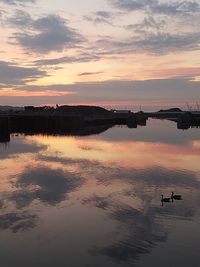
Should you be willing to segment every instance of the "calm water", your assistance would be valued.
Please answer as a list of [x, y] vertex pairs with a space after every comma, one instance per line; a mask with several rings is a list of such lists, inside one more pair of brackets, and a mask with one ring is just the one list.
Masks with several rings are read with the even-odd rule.
[[[136, 129], [129, 129], [125, 127], [114, 127], [100, 134], [82, 137], [31, 135], [33, 136], [13, 135], [9, 144], [0, 144], [0, 261], [2, 267], [50, 267], [54, 266], [65, 267], [102, 267], [135, 266], [139, 267], [148, 266], [185, 266], [199, 267], [200, 227], [200, 129], [177, 130], [175, 123], [167, 121], [149, 120], [146, 127], [140, 127]], [[183, 196], [184, 200], [161, 204], [161, 195], [170, 196], [172, 191]]]

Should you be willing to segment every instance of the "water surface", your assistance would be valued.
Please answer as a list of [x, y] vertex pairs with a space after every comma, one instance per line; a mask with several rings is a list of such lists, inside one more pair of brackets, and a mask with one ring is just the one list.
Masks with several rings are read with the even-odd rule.
[[[77, 267], [102, 266], [117, 267], [136, 266], [140, 267], [147, 266], [199, 266], [200, 226], [200, 142], [199, 129], [190, 129], [186, 131], [178, 130], [175, 123], [169, 121], [149, 120], [146, 127], [131, 128], [115, 126], [100, 134], [81, 137], [65, 136], [22, 135], [12, 134], [9, 144], [0, 144], [0, 245], [0, 261], [2, 266], [9, 267], [17, 266], [42, 267], [63, 266]], [[172, 191], [183, 196], [183, 200], [161, 204], [161, 195], [169, 197]]]

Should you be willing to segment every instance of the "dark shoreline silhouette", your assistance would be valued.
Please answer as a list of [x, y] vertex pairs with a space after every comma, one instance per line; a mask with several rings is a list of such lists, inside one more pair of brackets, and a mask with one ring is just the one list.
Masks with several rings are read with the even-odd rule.
[[107, 130], [115, 125], [126, 125], [131, 128], [137, 128], [137, 125], [146, 125], [147, 116], [143, 113], [135, 114], [129, 111], [122, 112], [110, 111], [100, 107], [90, 106], [62, 106], [54, 108], [46, 106], [44, 107], [35, 107], [29, 106], [21, 111], [16, 111], [0, 112], [0, 142], [9, 142], [11, 133], [37, 134], [58, 135], [76, 135], [81, 136], [93, 134], [98, 134]]
[[91, 106], [58, 106], [54, 108], [48, 106], [40, 107], [27, 106], [23, 110], [0, 112], [0, 142], [10, 142], [10, 134], [15, 133], [20, 133], [32, 135], [35, 134], [58, 135], [68, 135], [81, 136], [94, 134], [98, 134], [107, 130], [115, 125], [125, 125], [130, 128], [137, 128], [138, 125], [145, 126], [148, 118], [167, 119], [171, 120], [177, 123], [177, 129], [188, 129], [191, 127], [200, 127], [200, 113], [185, 112], [175, 108], [167, 110], [162, 110], [158, 112], [146, 113], [141, 111], [136, 113], [134, 113], [128, 110], [107, 110], [101, 107]]

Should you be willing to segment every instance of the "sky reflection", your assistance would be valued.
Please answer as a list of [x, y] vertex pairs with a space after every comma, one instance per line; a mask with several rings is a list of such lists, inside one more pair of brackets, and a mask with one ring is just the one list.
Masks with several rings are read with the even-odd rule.
[[[189, 130], [189, 134], [178, 130], [174, 137], [184, 136], [181, 142], [171, 142], [171, 136], [165, 140], [152, 140], [153, 131], [163, 131], [163, 123], [156, 123], [157, 127], [155, 130], [155, 120], [146, 127], [131, 130], [132, 138], [125, 138], [120, 135], [120, 131], [131, 133], [129, 128], [113, 128], [108, 131], [97, 136], [74, 137], [62, 136], [13, 136], [9, 145], [6, 149], [1, 147], [1, 156], [0, 167], [2, 176], [1, 180], [0, 205], [0, 234], [5, 244], [5, 248], [12, 250], [16, 249], [17, 253], [14, 257], [15, 261], [23, 267], [30, 261], [32, 265], [36, 264], [35, 256], [37, 255], [37, 264], [41, 266], [66, 266], [66, 262], [73, 266], [114, 266], [123, 266], [138, 265], [147, 254], [151, 257], [156, 249], [168, 244], [171, 235], [187, 221], [189, 225], [199, 220], [200, 210], [200, 199], [199, 195], [200, 183], [200, 172], [199, 161], [200, 157], [199, 140], [196, 133]], [[183, 200], [161, 205], [161, 194], [169, 197], [172, 191], [183, 195]], [[7, 254], [2, 252], [0, 257], [5, 266], [13, 266], [12, 260], [8, 258]], [[192, 241], [187, 253], [192, 253], [193, 248]], [[146, 131], [146, 138], [139, 134]], [[115, 133], [112, 141], [111, 133]], [[191, 235], [196, 230], [191, 229]], [[177, 253], [175, 260], [179, 261]], [[41, 255], [46, 255], [45, 261]], [[24, 242], [30, 244], [25, 247]], [[172, 128], [168, 127], [168, 133]], [[176, 248], [173, 242], [172, 247]], [[199, 256], [195, 254], [194, 258]]]

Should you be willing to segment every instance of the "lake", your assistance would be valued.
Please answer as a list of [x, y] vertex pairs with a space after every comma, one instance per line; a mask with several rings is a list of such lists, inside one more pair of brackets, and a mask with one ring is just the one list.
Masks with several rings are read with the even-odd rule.
[[[150, 119], [145, 127], [130, 129], [125, 126], [115, 126], [100, 133], [86, 136], [57, 136], [12, 134], [10, 142], [0, 144], [0, 245], [0, 262], [3, 267], [47, 267], [57, 266], [62, 267], [100, 267], [104, 266], [115, 267], [124, 266], [148, 267], [161, 265], [165, 267], [171, 266], [194, 267], [199, 267], [200, 227], [200, 129], [192, 128], [185, 130], [179, 130], [173, 121]], [[170, 197], [172, 192], [182, 195], [182, 200], [175, 200], [168, 203], [161, 202], [161, 196]]]

